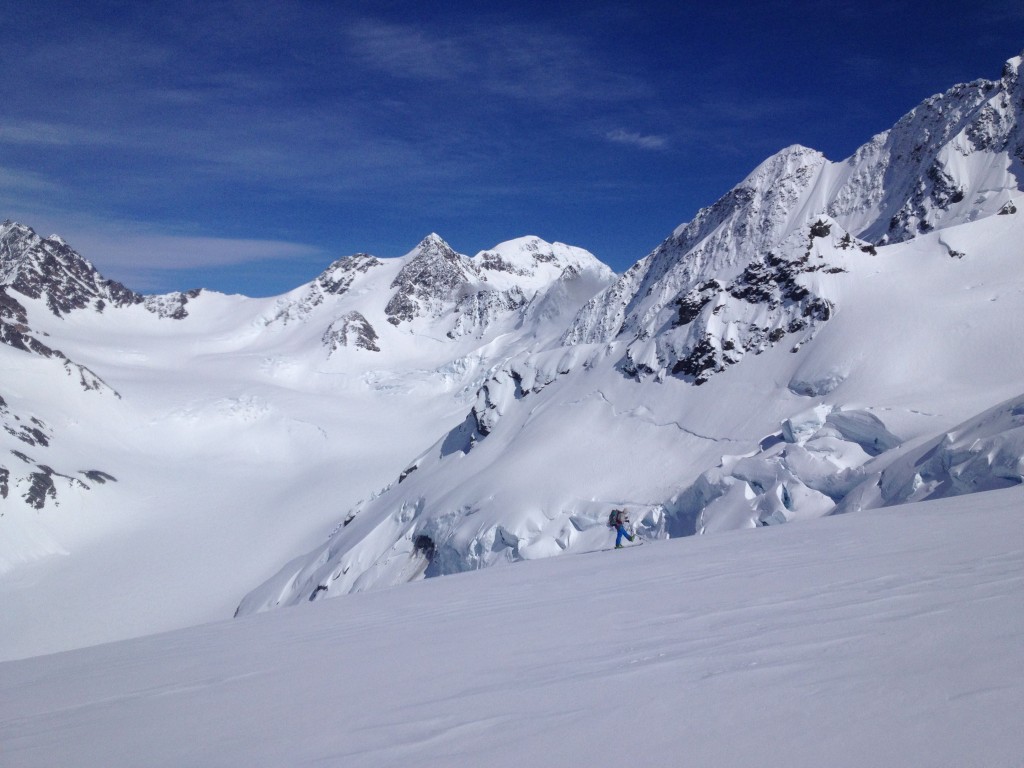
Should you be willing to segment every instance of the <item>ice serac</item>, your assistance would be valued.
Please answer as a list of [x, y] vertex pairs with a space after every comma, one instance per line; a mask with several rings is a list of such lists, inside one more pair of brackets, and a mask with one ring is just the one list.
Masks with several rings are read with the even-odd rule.
[[843, 499], [833, 512], [840, 513], [870, 508], [882, 507], [998, 489], [1024, 484], [1024, 394], [1010, 399], [958, 425], [947, 432], [895, 457], [885, 468], [871, 474]]

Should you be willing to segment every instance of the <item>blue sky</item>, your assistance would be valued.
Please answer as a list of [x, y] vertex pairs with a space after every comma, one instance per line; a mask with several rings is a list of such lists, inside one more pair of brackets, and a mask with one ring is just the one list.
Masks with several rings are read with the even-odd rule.
[[556, 2], [332, 2], [4, 3], [5, 34], [0, 50], [0, 217], [19, 220], [44, 234], [59, 233], [104, 273], [146, 293], [202, 287], [257, 296], [279, 294], [311, 279], [336, 257], [358, 252], [398, 257], [434, 230], [467, 255], [526, 233], [587, 248], [618, 271], [625, 270], [701, 207], [712, 203], [770, 154], [792, 143], [806, 144], [839, 161], [931, 94], [967, 80], [998, 77], [1004, 60], [1024, 50], [1024, 8], [1006, 0], [962, 2]]

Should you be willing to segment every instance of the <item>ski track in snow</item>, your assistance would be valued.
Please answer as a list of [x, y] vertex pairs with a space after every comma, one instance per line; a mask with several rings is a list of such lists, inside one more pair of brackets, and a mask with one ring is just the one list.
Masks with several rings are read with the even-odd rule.
[[714, 443], [739, 443], [748, 444], [749, 440], [726, 437], [722, 436], [718, 437], [701, 434], [685, 426], [677, 421], [660, 422], [656, 421], [645, 406], [637, 406], [627, 410], [619, 410], [601, 389], [594, 392], [569, 404], [574, 405], [581, 404], [596, 396], [606, 404], [614, 418], [622, 416], [640, 421], [656, 428], [674, 428], [680, 432], [696, 438]]

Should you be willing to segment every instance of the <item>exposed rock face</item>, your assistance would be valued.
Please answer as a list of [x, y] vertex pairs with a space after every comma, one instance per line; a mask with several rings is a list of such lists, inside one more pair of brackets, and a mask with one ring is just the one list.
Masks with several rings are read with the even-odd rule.
[[381, 266], [381, 261], [375, 257], [365, 254], [356, 254], [338, 260], [331, 265], [314, 281], [326, 294], [341, 295], [348, 291], [357, 276], [368, 272], [373, 268]]
[[384, 309], [389, 322], [396, 326], [422, 316], [440, 316], [448, 303], [454, 299], [457, 291], [478, 275], [467, 258], [457, 253], [435, 233], [423, 240], [416, 249], [415, 254], [397, 275], [391, 285], [396, 291]]
[[[61, 363], [66, 375], [76, 380], [83, 390], [109, 393], [121, 397], [88, 368], [69, 359], [65, 353], [42, 341], [29, 325], [28, 310], [17, 297], [43, 300], [53, 314], [61, 318], [72, 311], [90, 309], [101, 313], [106, 307], [123, 307], [140, 303], [142, 298], [119, 283], [103, 279], [96, 270], [58, 237], [42, 238], [29, 228], [9, 221], [0, 226], [0, 342], [14, 349]], [[13, 466], [0, 466], [0, 497], [7, 498], [13, 488], [23, 488], [22, 499], [34, 509], [43, 509], [48, 502], [57, 503], [59, 485], [66, 484], [87, 489], [87, 484], [70, 475], [59, 472], [45, 464], [37, 463], [20, 451], [12, 450], [11, 455], [17, 460]], [[7, 434], [26, 446], [45, 451], [54, 440], [54, 430], [36, 415], [14, 413], [0, 397], [0, 426]]]
[[[27, 504], [37, 510], [45, 508], [48, 501], [52, 501], [55, 506], [59, 504], [59, 498], [58, 483], [68, 488], [90, 489], [89, 485], [76, 477], [58, 472], [49, 466], [42, 464], [35, 464], [35, 471], [30, 471], [20, 483], [28, 487], [22, 497]], [[80, 473], [96, 484], [103, 484], [109, 481], [117, 481], [114, 477], [97, 469]]]
[[833, 225], [824, 219], [819, 219], [784, 242], [778, 253], [772, 252], [751, 261], [737, 277], [725, 284], [718, 280], [710, 280], [696, 287], [675, 302], [675, 317], [669, 316], [658, 336], [637, 339], [628, 349], [621, 369], [631, 376], [663, 375], [667, 371], [699, 385], [709, 380], [710, 376], [741, 360], [748, 351], [758, 354], [793, 335], [798, 337], [790, 345], [794, 351], [812, 338], [820, 325], [832, 318], [833, 302], [817, 292], [815, 273], [840, 274], [846, 272], [837, 254], [852, 248], [853, 239], [846, 233], [841, 237], [833, 237]]
[[92, 309], [99, 312], [110, 306], [119, 307], [143, 304], [146, 309], [162, 318], [183, 319], [188, 316], [186, 305], [201, 293], [200, 289], [163, 295], [144, 297], [116, 281], [104, 278], [90, 262], [73, 249], [59, 236], [42, 237], [29, 227], [6, 220], [0, 227], [0, 287], [6, 287], [24, 296], [45, 301], [48, 308], [57, 316], [64, 316], [75, 310]]
[[65, 315], [73, 310], [89, 307], [102, 311], [106, 305], [121, 306], [142, 303], [142, 297], [118, 282], [103, 278], [92, 265], [57, 236], [42, 238], [29, 227], [8, 221], [0, 225], [0, 283], [28, 297], [44, 300], [51, 311], [58, 316]]
[[355, 280], [383, 263], [375, 257], [364, 254], [356, 254], [339, 259], [333, 263], [313, 281], [302, 288], [285, 295], [278, 300], [275, 313], [266, 319], [266, 325], [280, 324], [286, 325], [294, 321], [302, 321], [307, 318], [330, 297], [342, 296], [348, 292]]
[[658, 313], [640, 329], [628, 346], [619, 368], [630, 377], [677, 375], [699, 386], [750, 352], [758, 354], [794, 335], [788, 342], [794, 351], [814, 337], [821, 324], [830, 320], [835, 306], [817, 276], [844, 274], [846, 259], [869, 258], [871, 246], [851, 236], [826, 217], [820, 217], [797, 231], [765, 255], [752, 257], [740, 272], [730, 279], [708, 278], [661, 306]]
[[526, 305], [527, 299], [522, 289], [515, 286], [505, 291], [479, 290], [468, 294], [459, 301], [454, 310], [457, 316], [454, 327], [446, 334], [451, 338], [466, 335], [482, 333], [494, 318], [519, 310]]
[[[606, 286], [613, 276], [610, 270], [585, 251], [558, 243], [552, 244], [535, 237], [526, 237], [504, 243], [492, 250], [482, 252], [471, 258], [457, 253], [437, 235], [432, 234], [423, 240], [406, 258], [406, 262], [390, 286], [395, 290], [385, 309], [389, 322], [396, 326], [419, 319], [436, 320], [449, 315], [454, 318], [444, 333], [451, 339], [467, 336], [481, 337], [498, 319], [523, 315], [538, 298], [575, 282], [582, 284], [596, 281]], [[553, 308], [537, 306], [536, 311], [542, 313]], [[574, 301], [566, 294], [563, 300]]]
[[359, 349], [375, 352], [379, 352], [377, 333], [367, 319], [360, 312], [353, 311], [331, 324], [323, 336], [322, 341], [329, 351], [329, 356], [341, 348], [350, 346]]
[[[48, 501], [58, 504], [58, 486], [54, 478], [66, 485], [88, 490], [90, 485], [70, 475], [56, 471], [51, 466], [39, 463], [21, 450], [11, 450], [10, 454], [16, 459], [13, 476], [9, 466], [0, 466], [0, 498], [7, 498], [12, 484], [26, 489], [22, 496], [27, 504], [37, 510], [45, 507]], [[14, 413], [4, 399], [0, 396], [0, 425], [7, 434], [29, 447], [45, 451], [54, 439], [54, 430], [38, 416]], [[80, 472], [91, 482], [98, 483], [116, 480], [113, 476], [99, 470]]]
[[40, 471], [30, 473], [28, 477], [29, 487], [23, 497], [27, 504], [38, 510], [43, 508], [46, 504], [47, 499], [55, 500], [57, 495], [56, 487], [53, 481], [54, 472], [50, 467], [40, 466]]
[[694, 288], [713, 279], [729, 281], [741, 273], [753, 256], [770, 252], [792, 231], [793, 221], [809, 188], [815, 183], [827, 161], [819, 152], [795, 145], [767, 160], [740, 184], [712, 206], [701, 210], [691, 222], [679, 228], [661, 245], [621, 277], [617, 283], [585, 306], [563, 339], [563, 343], [605, 343], [617, 338], [641, 338], [653, 334], [661, 325], [659, 317], [666, 306], [680, 300]]
[[[39, 342], [29, 335], [27, 313], [23, 305], [14, 298], [8, 294], [6, 287], [0, 287], [0, 342], [24, 351], [39, 351], [32, 348], [33, 344], [45, 347]], [[46, 347], [47, 353], [45, 356], [52, 356], [52, 350]]]
[[203, 289], [194, 289], [186, 292], [178, 292], [162, 295], [148, 296], [144, 298], [143, 303], [147, 310], [162, 318], [177, 320], [185, 319], [188, 315], [187, 306], [190, 301], [201, 295]]
[[[29, 424], [20, 423], [20, 417], [14, 416], [15, 425], [6, 420], [2, 425], [6, 432], [20, 441], [30, 446], [38, 446], [47, 447], [50, 443], [52, 432], [45, 423], [36, 417], [30, 417]], [[0, 410], [0, 417], [6, 416], [6, 407]]]
[[892, 129], [875, 137], [844, 164], [850, 169], [844, 184], [837, 190], [828, 205], [827, 213], [861, 238], [876, 243], [902, 241], [934, 229], [996, 213], [1007, 204], [1009, 191], [1020, 188], [1020, 165], [1024, 160], [1024, 90], [1019, 75], [1021, 56], [1008, 61], [999, 81], [980, 80], [956, 86], [927, 100], [904, 116]]
[[35, 337], [27, 323], [27, 314], [25, 308], [19, 302], [9, 295], [4, 287], [0, 287], [0, 342], [16, 349], [38, 355], [42, 357], [61, 361], [67, 375], [73, 377], [77, 376], [83, 389], [109, 392], [120, 398], [119, 394], [105, 383], [101, 378], [88, 368], [71, 360], [61, 351], [50, 347]]

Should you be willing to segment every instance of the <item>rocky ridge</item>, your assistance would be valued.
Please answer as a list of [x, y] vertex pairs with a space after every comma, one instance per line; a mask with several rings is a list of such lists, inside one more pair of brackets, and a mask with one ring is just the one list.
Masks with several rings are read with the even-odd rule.
[[[797, 277], [792, 264], [801, 258], [799, 241], [816, 241], [815, 226], [826, 227], [844, 242], [844, 259], [869, 254], [879, 245], [903, 241], [937, 229], [1017, 209], [1011, 200], [1024, 176], [1024, 89], [1019, 76], [1022, 58], [1017, 56], [1006, 63], [1000, 80], [958, 85], [923, 102], [888, 131], [878, 135], [843, 162], [832, 163], [815, 150], [792, 145], [767, 160], [717, 202], [701, 211], [585, 307], [563, 337], [563, 344], [607, 343], [616, 339], [629, 344], [621, 369], [628, 375], [682, 375], [698, 385], [742, 357], [736, 350], [760, 350], [790, 334], [807, 332], [828, 319], [828, 297], [794, 299], [793, 289], [777, 285], [778, 275], [768, 262], [788, 261], [786, 280], [802, 285], [797, 292], [812, 291], [813, 278]], [[706, 306], [713, 295], [730, 296], [771, 310], [779, 306], [779, 289], [783, 298], [802, 305], [765, 322], [763, 315], [734, 305], [723, 323], [717, 317], [726, 307], [719, 302], [711, 313], [695, 314], [695, 305]], [[677, 328], [693, 323], [681, 339]], [[841, 257], [833, 267], [841, 271]]]

